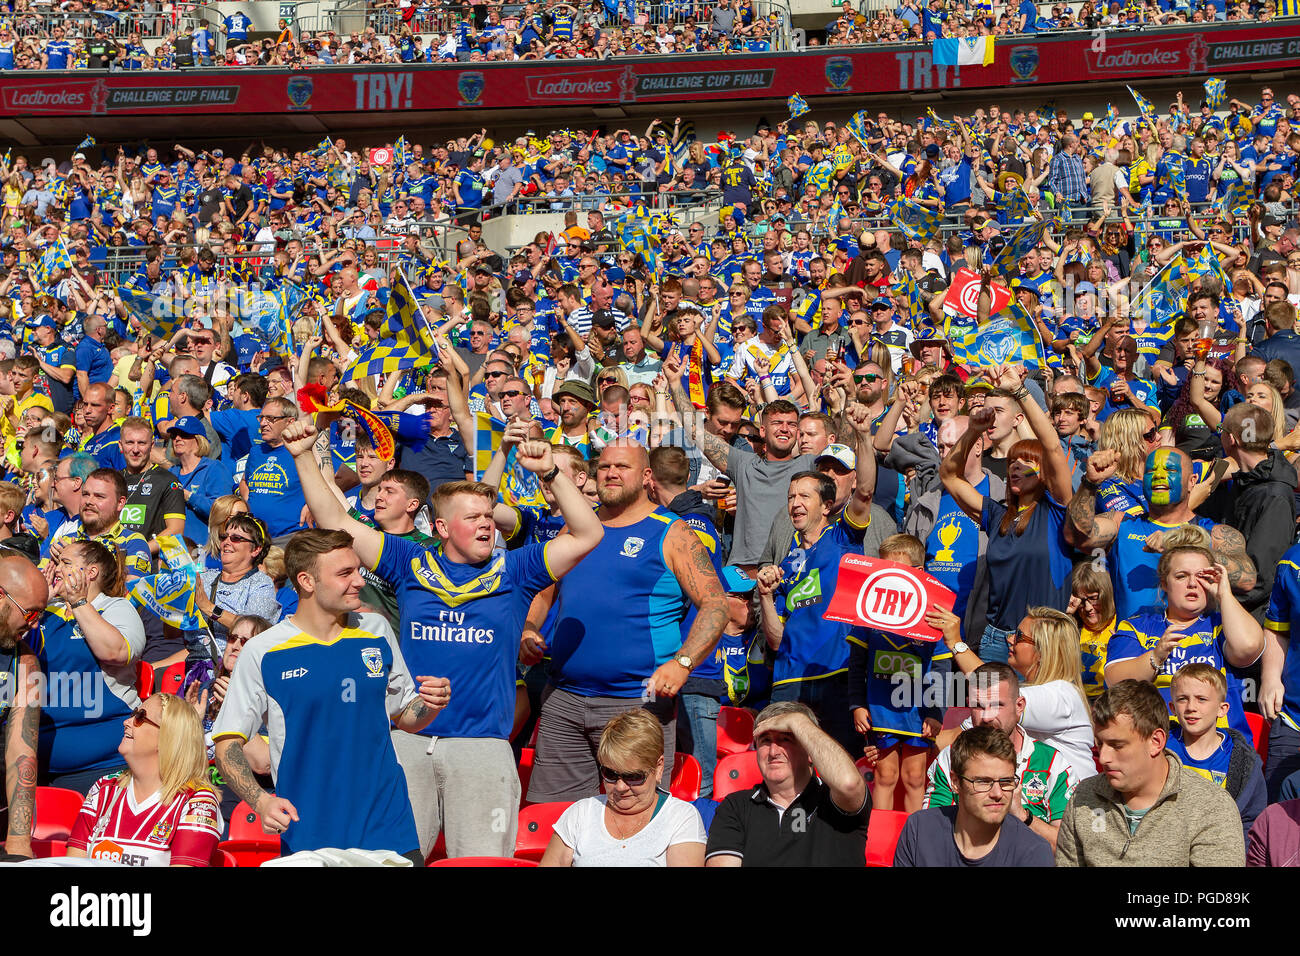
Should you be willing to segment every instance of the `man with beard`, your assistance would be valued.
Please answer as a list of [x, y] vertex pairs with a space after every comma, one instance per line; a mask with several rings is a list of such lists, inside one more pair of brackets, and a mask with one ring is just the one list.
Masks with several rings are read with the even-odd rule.
[[[602, 729], [612, 716], [637, 706], [652, 712], [664, 727], [664, 781], [671, 780], [671, 757], [676, 748], [676, 697], [697, 664], [712, 654], [727, 620], [726, 598], [706, 546], [688, 523], [652, 503], [645, 489], [654, 477], [645, 447], [617, 442], [603, 448], [596, 470], [603, 538], [553, 590], [556, 623], [550, 644], [551, 670], [541, 706], [535, 762], [528, 797], [530, 802], [576, 800], [599, 793], [600, 775], [595, 753]], [[542, 621], [549, 608], [543, 594], [530, 611], [530, 624]], [[683, 642], [681, 624], [692, 603], [698, 612]]]
[[[126, 574], [126, 584], [130, 585], [137, 578], [152, 571], [152, 558], [148, 543], [142, 535], [124, 527], [119, 518], [127, 499], [127, 483], [121, 472], [110, 468], [99, 468], [89, 474], [83, 481], [80, 502], [80, 528], [74, 537], [96, 540], [122, 553]], [[63, 550], [74, 538], [66, 537], [53, 543], [50, 548], [50, 559], [57, 561]]]
[[37, 742], [40, 712], [39, 695], [40, 668], [36, 656], [24, 638], [48, 602], [48, 586], [41, 572], [23, 556], [11, 555], [0, 559], [0, 679], [0, 737], [4, 750], [2, 785], [7, 808], [0, 811], [0, 826], [5, 832], [4, 854], [22, 857], [32, 857], [31, 836], [37, 776]]

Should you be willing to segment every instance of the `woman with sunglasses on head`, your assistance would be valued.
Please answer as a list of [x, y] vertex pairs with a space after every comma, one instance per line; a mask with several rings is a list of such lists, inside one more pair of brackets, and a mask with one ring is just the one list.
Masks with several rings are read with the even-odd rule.
[[219, 535], [221, 570], [203, 570], [195, 593], [196, 603], [208, 623], [220, 650], [224, 650], [228, 629], [240, 615], [254, 614], [276, 622], [282, 614], [274, 582], [259, 566], [270, 545], [266, 527], [256, 518], [249, 514], [235, 514], [228, 518]]
[[234, 514], [248, 514], [249, 510], [246, 502], [238, 494], [226, 494], [216, 499], [211, 506], [208, 523], [208, 529], [202, 553], [203, 568], [209, 570], [221, 570], [221, 558], [220, 533], [227, 519]]
[[606, 793], [574, 802], [555, 823], [553, 836], [542, 859], [541, 866], [703, 866], [707, 833], [696, 808], [660, 790], [663, 782], [663, 730], [657, 719], [646, 710], [631, 710], [613, 717], [602, 731], [596, 755]]
[[[24, 609], [29, 616], [40, 620], [40, 637], [34, 649], [51, 684], [51, 697], [42, 708], [38, 747], [39, 784], [87, 792], [98, 778], [123, 768], [116, 749], [119, 738], [118, 723], [139, 705], [135, 664], [145, 649], [146, 639], [143, 623], [131, 602], [125, 598], [124, 554], [95, 540], [74, 540], [46, 565], [45, 574], [50, 590], [50, 603], [42, 615], [40, 608]], [[86, 694], [99, 693], [98, 707], [91, 707]], [[55, 687], [66, 689], [62, 694], [52, 693]]]
[[207, 781], [207, 763], [201, 723], [193, 708], [174, 694], [153, 694], [121, 722], [123, 726], [117, 751], [126, 762], [125, 771], [102, 777], [93, 785], [78, 815], [68, 841], [67, 856], [127, 866], [208, 866], [217, 847], [223, 823], [216, 793]]

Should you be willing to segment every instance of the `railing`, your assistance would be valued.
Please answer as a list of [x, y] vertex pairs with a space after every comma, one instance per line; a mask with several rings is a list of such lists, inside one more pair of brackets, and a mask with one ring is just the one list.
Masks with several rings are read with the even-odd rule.
[[633, 204], [645, 205], [651, 212], [697, 212], [703, 214], [721, 209], [723, 204], [720, 190], [701, 187], [691, 189], [662, 192], [649, 191], [634, 191], [587, 193], [565, 197], [551, 197], [536, 195], [517, 198], [508, 203], [483, 206], [483, 213], [496, 217], [519, 214], [599, 210], [607, 215]]
[[11, 30], [20, 38], [49, 38], [54, 27], [62, 27], [68, 39], [88, 39], [98, 31], [114, 39], [126, 39], [133, 34], [139, 34], [142, 39], [160, 39], [175, 29], [179, 18], [185, 15], [181, 12], [195, 5], [178, 5], [172, 10], [164, 11], [159, 3], [152, 3], [127, 15], [111, 11], [101, 11], [78, 13], [28, 11], [1, 18], [7, 20]]

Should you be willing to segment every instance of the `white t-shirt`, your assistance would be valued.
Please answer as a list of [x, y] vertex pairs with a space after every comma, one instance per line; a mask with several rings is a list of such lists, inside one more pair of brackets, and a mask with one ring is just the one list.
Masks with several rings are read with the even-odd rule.
[[1069, 763], [1071, 768], [1071, 783], [1075, 784], [1096, 774], [1095, 763], [1091, 749], [1095, 740], [1089, 710], [1075, 687], [1067, 681], [1058, 680], [1039, 685], [1021, 685], [1020, 692], [1027, 702], [1020, 724], [1030, 736], [1057, 749]]
[[706, 844], [707, 838], [700, 815], [692, 805], [670, 796], [646, 826], [627, 840], [617, 840], [608, 831], [604, 823], [605, 795], [580, 800], [568, 808], [555, 824], [554, 832], [573, 852], [573, 866], [604, 867], [616, 866], [620, 867], [637, 866], [666, 867], [668, 847], [686, 843]]

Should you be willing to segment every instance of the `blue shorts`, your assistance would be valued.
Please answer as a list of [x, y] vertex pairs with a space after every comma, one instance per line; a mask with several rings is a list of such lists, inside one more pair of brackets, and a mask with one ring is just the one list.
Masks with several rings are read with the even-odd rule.
[[933, 740], [929, 738], [885, 732], [871, 731], [869, 735], [870, 742], [883, 753], [901, 744], [916, 749], [929, 749], [933, 744]]

